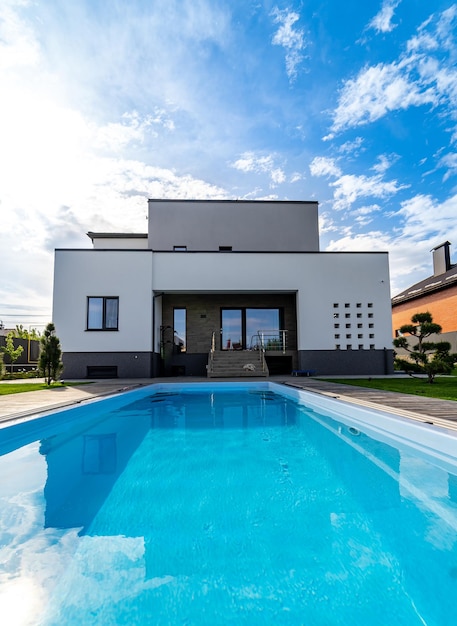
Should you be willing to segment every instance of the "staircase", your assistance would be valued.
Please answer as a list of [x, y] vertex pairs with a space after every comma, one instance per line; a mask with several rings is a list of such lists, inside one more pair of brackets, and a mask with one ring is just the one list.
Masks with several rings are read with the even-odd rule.
[[215, 351], [211, 352], [207, 372], [208, 378], [268, 377], [269, 373], [268, 368], [264, 359], [264, 353], [260, 350], [247, 350], [243, 351], [233, 350]]

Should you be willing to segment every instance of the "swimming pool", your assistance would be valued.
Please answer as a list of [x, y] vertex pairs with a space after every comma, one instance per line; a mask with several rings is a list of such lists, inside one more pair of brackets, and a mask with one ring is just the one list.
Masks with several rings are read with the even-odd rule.
[[232, 383], [159, 384], [0, 429], [0, 623], [10, 626], [174, 624], [362, 625], [453, 625], [457, 623], [457, 444], [456, 436], [431, 426], [419, 424], [273, 383]]

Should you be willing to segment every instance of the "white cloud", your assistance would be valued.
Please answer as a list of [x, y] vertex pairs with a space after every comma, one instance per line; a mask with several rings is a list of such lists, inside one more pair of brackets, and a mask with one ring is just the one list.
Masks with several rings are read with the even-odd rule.
[[259, 155], [253, 152], [245, 152], [241, 157], [231, 164], [232, 167], [238, 170], [246, 173], [251, 172], [268, 174], [272, 184], [276, 185], [285, 182], [286, 176], [282, 168], [278, 167], [275, 163], [273, 155]]
[[453, 175], [457, 175], [457, 153], [449, 153], [444, 156], [439, 160], [438, 165], [440, 167], [446, 168], [447, 171], [445, 173], [443, 179], [445, 181]]
[[348, 128], [362, 125], [376, 121], [391, 111], [405, 109], [414, 106], [437, 103], [437, 93], [432, 87], [424, 89], [409, 76], [405, 63], [392, 64], [383, 64], [363, 69], [356, 78], [346, 81], [339, 95], [338, 105], [333, 114], [332, 133], [325, 138], [332, 138], [333, 134]]
[[400, 3], [400, 0], [384, 0], [381, 9], [375, 17], [371, 21], [369, 24], [369, 28], [371, 28], [379, 32], [383, 32], [383, 33], [392, 31], [396, 26], [392, 21], [394, 15], [394, 11]]
[[339, 177], [343, 173], [333, 158], [323, 157], [315, 157], [311, 162], [309, 167], [312, 176], [334, 176]]
[[272, 13], [275, 22], [279, 27], [272, 40], [272, 44], [282, 46], [286, 51], [286, 71], [291, 83], [295, 80], [298, 72], [297, 68], [304, 58], [303, 51], [306, 46], [303, 30], [294, 30], [294, 25], [300, 18], [299, 14], [295, 12], [287, 10], [280, 11], [276, 6]]
[[338, 151], [343, 154], [349, 154], [352, 156], [357, 156], [360, 152], [363, 146], [364, 141], [362, 137], [358, 136], [354, 140], [345, 142], [339, 146]]
[[338, 210], [348, 209], [355, 202], [360, 198], [368, 197], [385, 198], [395, 194], [401, 189], [405, 189], [406, 185], [399, 185], [396, 180], [388, 181], [384, 181], [381, 175], [377, 175], [370, 177], [363, 175], [343, 175], [329, 185], [335, 188], [333, 209]]
[[373, 169], [379, 168], [380, 173], [372, 176], [344, 174], [340, 168], [333, 159], [325, 157], [315, 157], [310, 164], [310, 171], [313, 176], [337, 177], [334, 181], [329, 183], [330, 187], [334, 187], [333, 210], [339, 210], [348, 209], [360, 198], [368, 197], [385, 198], [394, 195], [400, 190], [408, 186], [399, 184], [396, 180], [387, 181], [383, 180], [383, 174], [388, 165], [387, 157], [384, 162], [380, 156], [380, 163], [376, 165]]
[[[332, 139], [334, 135], [348, 128], [360, 126], [376, 121], [392, 111], [405, 110], [412, 106], [416, 107], [425, 105], [440, 106], [444, 114], [450, 116], [455, 127], [455, 108], [457, 104], [457, 74], [454, 60], [456, 51], [455, 38], [455, 21], [457, 17], [457, 9], [455, 5], [446, 11], [425, 21], [418, 30], [417, 34], [408, 41], [405, 47], [405, 53], [395, 62], [379, 64], [363, 68], [356, 77], [345, 81], [338, 97], [338, 104], [332, 115], [333, 121], [330, 132], [324, 139]], [[448, 111], [444, 107], [451, 105]]]
[[377, 173], [382, 174], [390, 168], [393, 162], [397, 160], [397, 156], [392, 156], [388, 157], [387, 155], [383, 154], [378, 157], [378, 162], [371, 169]]
[[2, 0], [0, 7], [0, 71], [3, 71], [23, 66], [35, 66], [38, 62], [40, 58], [40, 49], [32, 30], [20, 17], [16, 9], [29, 4], [28, 0]]

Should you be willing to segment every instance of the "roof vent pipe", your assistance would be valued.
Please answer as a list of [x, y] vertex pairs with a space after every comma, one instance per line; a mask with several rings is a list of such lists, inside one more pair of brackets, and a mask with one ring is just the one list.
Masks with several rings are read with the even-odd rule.
[[443, 274], [448, 271], [451, 267], [450, 258], [450, 243], [451, 242], [447, 241], [432, 249], [433, 259], [433, 275], [436, 276]]

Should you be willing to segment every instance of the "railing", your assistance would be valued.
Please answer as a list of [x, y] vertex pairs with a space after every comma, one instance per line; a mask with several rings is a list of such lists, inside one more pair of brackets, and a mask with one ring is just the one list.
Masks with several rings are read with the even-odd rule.
[[260, 346], [265, 351], [279, 351], [284, 354], [287, 349], [287, 337], [288, 331], [283, 329], [277, 330], [259, 330], [256, 334], [251, 337], [251, 342], [250, 349], [259, 349]]
[[213, 370], [213, 365], [214, 355], [216, 348], [216, 331], [212, 332], [211, 340], [211, 344], [209, 361], [208, 366], [208, 373], [212, 372]]
[[[260, 331], [253, 337], [256, 337], [256, 346], [254, 349], [258, 350], [259, 354], [259, 358], [262, 370], [263, 373], [269, 369], [266, 362], [265, 354], [264, 339]], [[251, 347], [252, 345], [252, 337], [251, 339]]]

